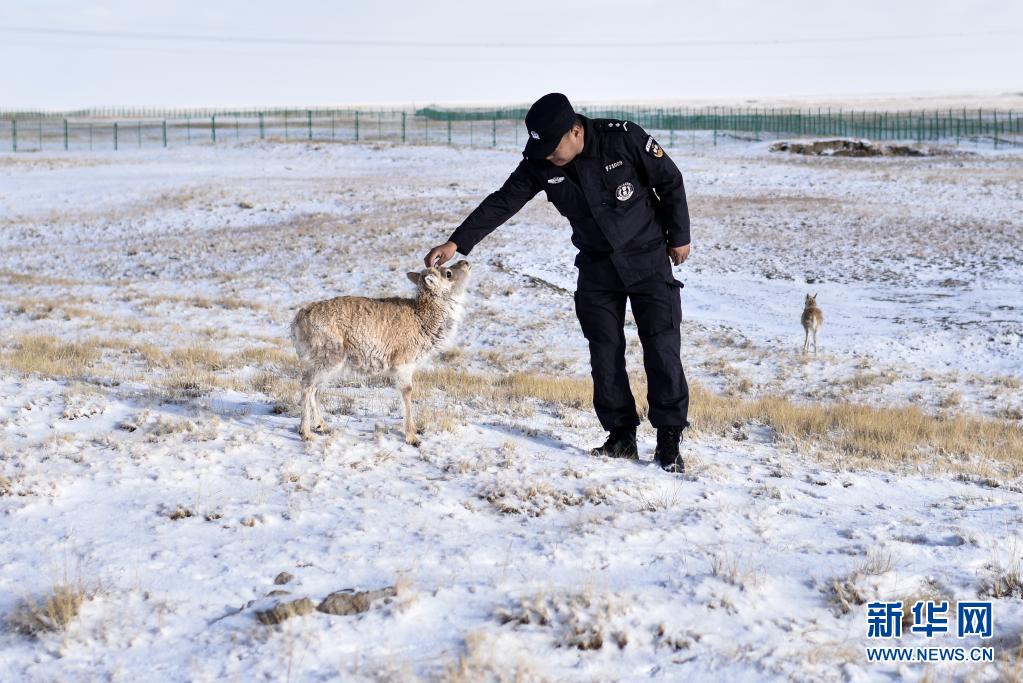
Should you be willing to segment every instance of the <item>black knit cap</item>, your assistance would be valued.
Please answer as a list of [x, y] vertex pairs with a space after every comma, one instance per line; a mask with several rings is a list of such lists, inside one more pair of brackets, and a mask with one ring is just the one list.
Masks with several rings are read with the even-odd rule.
[[528, 159], [542, 159], [554, 152], [564, 134], [570, 130], [576, 119], [576, 114], [567, 97], [560, 93], [550, 93], [535, 101], [526, 114], [525, 123], [529, 136], [523, 154]]

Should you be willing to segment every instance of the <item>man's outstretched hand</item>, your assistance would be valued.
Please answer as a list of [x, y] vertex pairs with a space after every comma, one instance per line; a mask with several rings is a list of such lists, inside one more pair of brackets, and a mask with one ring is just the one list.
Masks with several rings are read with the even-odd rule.
[[674, 266], [679, 266], [690, 256], [690, 244], [678, 247], [668, 247], [667, 250], [669, 256]]
[[441, 245], [435, 247], [430, 250], [424, 259], [424, 262], [427, 268], [439, 266], [452, 259], [457, 249], [457, 245], [453, 241], [449, 241]]

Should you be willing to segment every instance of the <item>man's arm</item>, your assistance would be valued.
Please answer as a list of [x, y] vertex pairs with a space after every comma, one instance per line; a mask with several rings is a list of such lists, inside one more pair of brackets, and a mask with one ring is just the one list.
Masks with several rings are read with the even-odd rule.
[[677, 166], [655, 140], [637, 124], [628, 121], [627, 128], [636, 167], [645, 178], [650, 187], [654, 188], [660, 201], [657, 213], [667, 234], [668, 247], [675, 249], [690, 244], [690, 220], [682, 175]]
[[540, 191], [541, 187], [527, 168], [527, 162], [523, 160], [507, 179], [500, 189], [487, 196], [480, 204], [449, 237], [449, 241], [457, 244], [457, 252], [467, 256], [476, 244], [520, 210], [526, 203]]

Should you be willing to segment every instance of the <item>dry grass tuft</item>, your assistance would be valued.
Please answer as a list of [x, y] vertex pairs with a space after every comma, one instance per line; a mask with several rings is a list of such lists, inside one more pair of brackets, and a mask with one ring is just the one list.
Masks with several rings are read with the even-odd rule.
[[715, 552], [710, 555], [711, 574], [727, 583], [736, 587], [743, 591], [748, 591], [761, 582], [762, 578], [754, 569], [750, 568], [745, 559], [740, 554], [725, 552]]
[[421, 408], [417, 411], [417, 423], [422, 431], [429, 433], [445, 432], [452, 433], [465, 424], [464, 420], [460, 418], [456, 412], [443, 407], [429, 405]]
[[207, 395], [220, 385], [217, 378], [212, 372], [192, 366], [186, 366], [170, 374], [166, 379], [161, 382], [161, 386], [168, 394], [167, 399], [173, 401], [185, 401]]
[[446, 667], [439, 679], [443, 683], [476, 683], [480, 681], [487, 681], [491, 683], [523, 683], [527, 681], [535, 681], [546, 680], [537, 677], [530, 662], [516, 658], [513, 662], [507, 661], [507, 657], [500, 656], [500, 649], [493, 641], [492, 636], [482, 631], [474, 631], [465, 635], [465, 651], [459, 657], [458, 661]]
[[587, 504], [596, 505], [605, 505], [611, 502], [609, 487], [586, 487], [582, 491], [561, 489], [546, 481], [533, 481], [526, 485], [519, 485], [499, 481], [487, 487], [479, 494], [481, 498], [487, 501], [502, 514], [513, 514], [539, 517], [551, 510], [563, 510], [570, 507], [579, 507]]
[[[753, 400], [720, 396], [697, 385], [692, 387], [690, 420], [698, 431], [718, 432], [731, 428], [735, 424], [760, 423], [769, 426], [780, 436], [791, 440], [795, 445], [812, 446], [817, 455], [831, 454], [841, 465], [874, 469], [893, 470], [908, 466], [928, 466], [938, 470], [974, 472], [980, 470], [987, 474], [990, 462], [1001, 464], [1005, 477], [1014, 478], [1023, 473], [1023, 428], [999, 420], [966, 416], [937, 417], [926, 414], [916, 406], [894, 407], [879, 407], [842, 403], [832, 405], [798, 404], [779, 396], [768, 396]], [[977, 463], [978, 457], [988, 463]]]
[[499, 608], [494, 612], [501, 624], [531, 625], [552, 629], [555, 633], [555, 647], [569, 647], [581, 650], [600, 650], [607, 643], [612, 643], [622, 650], [628, 643], [628, 635], [618, 622], [626, 614], [625, 602], [615, 595], [596, 595], [589, 592], [575, 594], [554, 596], [539, 594], [529, 598], [523, 598], [508, 608]]
[[1001, 653], [998, 660], [999, 683], [1023, 683], [1023, 637], [1017, 636], [1017, 641], [1013, 646], [1001, 648]]
[[853, 607], [865, 604], [869, 598], [866, 591], [860, 587], [864, 578], [870, 576], [881, 576], [889, 572], [892, 567], [892, 560], [891, 555], [880, 551], [871, 551], [866, 557], [845, 576], [833, 580], [825, 587], [825, 592], [830, 602], [839, 614], [847, 614], [851, 612]]
[[417, 379], [420, 392], [432, 388], [438, 389], [456, 398], [485, 398], [500, 402], [516, 400], [533, 399], [555, 404], [580, 408], [588, 407], [592, 399], [592, 384], [590, 379], [574, 377], [552, 377], [528, 373], [515, 373], [504, 375], [465, 373], [449, 369], [437, 369], [418, 373]]
[[48, 377], [79, 378], [86, 374], [101, 356], [101, 348], [93, 341], [80, 342], [59, 340], [51, 336], [43, 335], [23, 335], [16, 338], [16, 345], [14, 349], [0, 354], [0, 364], [6, 367], [24, 374]]
[[[847, 403], [825, 405], [795, 403], [784, 396], [764, 396], [754, 399], [717, 394], [698, 384], [691, 384], [690, 420], [696, 432], [717, 433], [733, 430], [735, 424], [761, 424], [771, 427], [778, 436], [842, 466], [892, 471], [914, 466], [940, 471], [979, 473], [990, 477], [992, 464], [1000, 467], [1000, 475], [1010, 479], [1023, 475], [1023, 426], [1002, 420], [962, 415], [932, 416], [915, 406], [879, 407]], [[589, 378], [543, 376], [523, 373], [501, 376], [460, 372], [445, 368], [420, 374], [420, 392], [432, 387], [458, 399], [480, 398], [500, 404], [531, 399], [567, 407], [588, 408], [593, 391]], [[633, 380], [633, 390], [639, 406], [646, 391], [644, 383]]]
[[228, 366], [228, 361], [224, 355], [209, 347], [191, 346], [170, 351], [168, 359], [170, 366], [185, 369], [199, 369], [211, 371], [225, 370]]
[[44, 632], [63, 631], [76, 618], [82, 605], [90, 596], [87, 590], [81, 584], [63, 583], [54, 586], [51, 592], [38, 601], [22, 601], [8, 619], [11, 628], [21, 634], [37, 637]]
[[272, 399], [274, 403], [272, 411], [276, 414], [294, 415], [299, 413], [298, 396], [300, 388], [298, 380], [283, 376], [278, 371], [266, 370], [255, 374], [250, 381], [251, 389]]
[[999, 599], [1004, 598], [1023, 598], [1023, 561], [1017, 558], [1006, 566], [996, 565], [992, 568], [991, 576], [981, 582], [978, 592], [979, 596]]

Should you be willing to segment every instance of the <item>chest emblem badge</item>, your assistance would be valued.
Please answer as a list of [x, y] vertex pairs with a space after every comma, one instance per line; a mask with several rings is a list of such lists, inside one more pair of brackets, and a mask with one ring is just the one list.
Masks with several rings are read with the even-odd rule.
[[547, 182], [550, 184], [557, 184], [563, 182], [565, 178], [565, 176], [559, 176], [557, 177], [553, 177], [548, 179]]
[[634, 186], [630, 182], [625, 182], [618, 186], [616, 190], [616, 198], [620, 201], [626, 201], [632, 197], [634, 192]]
[[530, 130], [530, 136], [534, 139], [540, 140], [540, 134], [539, 136], [538, 132]]

